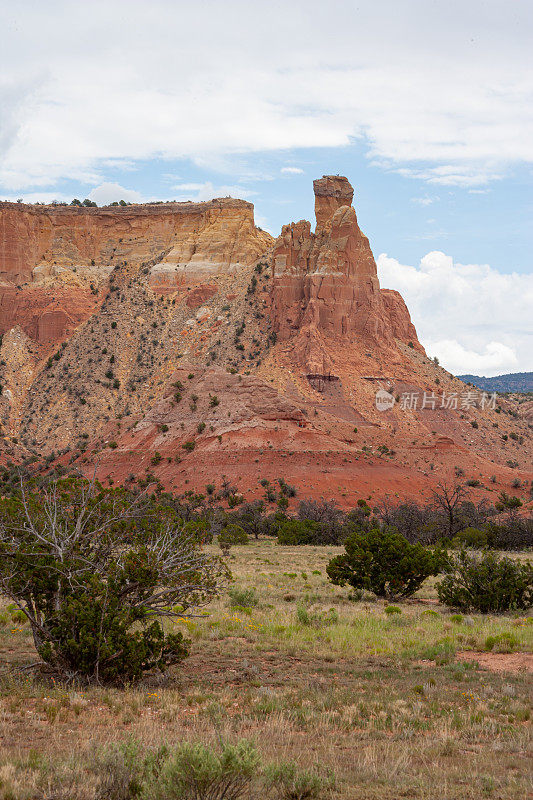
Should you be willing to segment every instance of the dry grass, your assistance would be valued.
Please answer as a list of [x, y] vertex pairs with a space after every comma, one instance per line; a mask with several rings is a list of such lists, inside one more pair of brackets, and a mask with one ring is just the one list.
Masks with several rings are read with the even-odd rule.
[[336, 548], [281, 548], [270, 541], [233, 549], [230, 561], [237, 589], [255, 589], [255, 606], [231, 608], [228, 593], [210, 608], [209, 617], [175, 623], [188, 630], [193, 642], [192, 656], [162, 683], [153, 679], [126, 690], [95, 688], [86, 690], [57, 686], [50, 680], [20, 669], [36, 659], [26, 627], [13, 623], [4, 606], [0, 636], [0, 799], [11, 800], [51, 797], [89, 799], [94, 797], [94, 782], [86, 769], [95, 746], [133, 736], [145, 747], [191, 739], [216, 744], [219, 739], [253, 738], [257, 743], [265, 763], [294, 759], [302, 766], [334, 771], [337, 781], [332, 795], [340, 800], [400, 798], [528, 798], [533, 790], [530, 706], [532, 690], [530, 673], [495, 674], [454, 658], [456, 650], [484, 650], [488, 635], [499, 637], [494, 649], [532, 652], [533, 626], [525, 617], [455, 617], [437, 604], [433, 587], [429, 583], [412, 602], [401, 604], [401, 613], [387, 614], [383, 602], [348, 600], [348, 592], [329, 585], [324, 567]]

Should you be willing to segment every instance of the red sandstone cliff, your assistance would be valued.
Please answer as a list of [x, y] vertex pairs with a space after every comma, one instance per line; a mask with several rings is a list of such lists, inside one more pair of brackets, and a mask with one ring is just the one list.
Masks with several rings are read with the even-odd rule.
[[104, 209], [55, 206], [29, 206], [13, 203], [0, 203], [0, 334], [19, 324], [29, 336], [42, 343], [61, 340], [92, 313], [97, 304], [95, 287], [106, 278], [114, 267], [125, 262], [132, 265], [153, 261], [149, 281], [158, 287], [175, 286], [195, 275], [200, 277], [222, 271], [230, 271], [253, 262], [271, 245], [272, 237], [254, 225], [253, 205], [245, 201], [227, 198], [201, 203], [174, 203], [108, 207]]
[[412, 343], [422, 350], [404, 303], [398, 293], [380, 290], [376, 265], [368, 240], [359, 227], [355, 211], [352, 206], [353, 190], [347, 179], [339, 176], [325, 176], [314, 181], [316, 228], [313, 234], [309, 221], [302, 221], [284, 226], [273, 250], [272, 310], [275, 328], [281, 341], [294, 339], [296, 356], [309, 373], [327, 371], [330, 367], [322, 345], [322, 338], [336, 339], [340, 343], [356, 342], [385, 351], [394, 346], [395, 339]]

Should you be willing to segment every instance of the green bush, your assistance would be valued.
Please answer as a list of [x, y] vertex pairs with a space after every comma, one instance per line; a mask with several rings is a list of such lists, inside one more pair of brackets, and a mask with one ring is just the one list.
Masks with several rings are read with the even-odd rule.
[[394, 605], [389, 605], [384, 608], [385, 613], [389, 616], [393, 615], [400, 614], [402, 613], [400, 608], [398, 606]]
[[233, 587], [228, 590], [230, 608], [231, 607], [238, 608], [247, 608], [256, 607], [259, 603], [259, 598], [254, 587], [246, 588]]
[[299, 625], [306, 626], [311, 626], [317, 628], [338, 624], [339, 620], [338, 614], [335, 609], [329, 609], [328, 611], [318, 612], [311, 612], [305, 605], [300, 603], [297, 607], [296, 612], [296, 618]]
[[335, 557], [328, 563], [326, 570], [332, 583], [342, 586], [348, 584], [355, 589], [364, 589], [374, 592], [377, 596], [389, 598], [409, 597], [417, 591], [428, 576], [438, 574], [443, 554], [424, 547], [420, 543], [410, 544], [403, 536], [393, 529], [373, 528], [366, 532], [357, 532], [348, 537], [345, 544], [345, 553]]
[[477, 528], [467, 527], [456, 535], [451, 544], [470, 548], [479, 549], [485, 548], [488, 544], [488, 537], [486, 531]]
[[188, 642], [181, 633], [165, 634], [159, 617], [173, 615], [172, 607], [179, 603], [183, 610], [203, 604], [216, 595], [221, 581], [229, 576], [221, 560], [204, 554], [197, 536], [188, 534], [170, 509], [159, 506], [154, 498], [141, 500], [123, 489], [105, 489], [99, 484], [80, 479], [66, 478], [52, 482], [47, 489], [38, 491], [25, 484], [18, 496], [0, 499], [0, 591], [26, 613], [38, 654], [66, 679], [121, 683], [139, 678], [146, 670], [165, 667], [180, 661], [188, 655]]
[[245, 739], [233, 744], [223, 743], [215, 749], [200, 743], [186, 742], [172, 748], [165, 745], [155, 750], [143, 750], [137, 741], [132, 738], [95, 751], [88, 765], [89, 769], [96, 777], [96, 800], [178, 800], [237, 800], [248, 794], [252, 781], [260, 767], [260, 759], [254, 745]]
[[479, 554], [463, 551], [448, 557], [444, 568], [445, 576], [437, 586], [439, 600], [450, 607], [467, 611], [474, 610], [484, 613], [514, 610], [525, 610], [533, 606], [533, 566], [528, 562], [523, 564], [506, 557], [501, 558], [495, 553], [491, 551]]
[[314, 771], [301, 770], [295, 762], [283, 762], [278, 764], [270, 765], [265, 769], [264, 779], [266, 786], [272, 789], [279, 800], [317, 800], [324, 797], [324, 791], [333, 785], [333, 777], [326, 780]]
[[145, 768], [145, 758], [138, 743], [132, 738], [126, 741], [112, 744], [95, 752], [89, 765], [89, 770], [97, 776], [96, 800], [133, 800], [141, 797], [143, 787]]
[[503, 632], [502, 634], [486, 636], [485, 643], [485, 650], [489, 651], [493, 651], [501, 653], [511, 653], [517, 648], [520, 642], [518, 638], [512, 632]]
[[219, 752], [201, 743], [183, 743], [166, 757], [158, 774], [150, 783], [145, 794], [146, 800], [236, 800], [245, 796], [260, 766], [260, 758], [255, 746], [247, 740], [241, 740], [234, 744], [223, 743]]
[[217, 537], [219, 544], [234, 545], [244, 545], [249, 543], [248, 537], [244, 530], [241, 526], [231, 523], [223, 528], [221, 532]]
[[311, 520], [306, 520], [290, 519], [284, 521], [280, 526], [278, 530], [278, 543], [282, 545], [295, 545], [316, 544], [320, 543], [321, 535], [321, 527], [319, 523]]

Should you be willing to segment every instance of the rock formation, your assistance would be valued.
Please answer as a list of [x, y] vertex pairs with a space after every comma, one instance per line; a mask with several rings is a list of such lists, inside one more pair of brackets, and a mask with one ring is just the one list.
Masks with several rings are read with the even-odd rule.
[[254, 225], [253, 205], [245, 201], [227, 198], [201, 203], [167, 203], [98, 208], [63, 206], [30, 206], [14, 203], [0, 203], [0, 334], [19, 323], [29, 336], [40, 342], [60, 341], [92, 313], [97, 304], [95, 287], [119, 264], [152, 264], [149, 279], [156, 288], [174, 288], [185, 281], [202, 280], [206, 275], [232, 271], [255, 261], [271, 244], [272, 237]]
[[324, 359], [323, 337], [343, 342], [357, 341], [370, 347], [391, 348], [396, 338], [405, 342], [412, 341], [421, 350], [405, 305], [397, 293], [383, 292], [380, 288], [375, 261], [367, 237], [360, 231], [355, 211], [352, 206], [353, 190], [347, 179], [339, 176], [326, 176], [314, 181], [316, 228], [313, 234], [309, 221], [302, 221], [284, 226], [273, 250], [273, 273], [272, 310], [275, 328], [281, 341], [295, 339], [295, 347], [308, 373], [328, 371], [329, 366]]
[[[517, 475], [529, 485], [532, 441], [529, 405], [496, 409], [440, 404], [438, 395], [460, 397], [466, 386], [425, 355], [401, 295], [379, 286], [375, 261], [352, 206], [353, 190], [346, 177], [326, 176], [314, 182], [316, 229], [304, 220], [285, 226], [276, 242], [254, 225], [252, 204], [227, 198], [203, 203], [167, 203], [97, 209], [0, 203], [0, 335], [0, 462], [53, 455], [91, 474], [96, 466], [100, 478], [118, 483], [134, 475], [152, 477], [173, 490], [204, 489], [225, 475], [245, 493], [260, 497], [265, 478], [273, 484], [282, 476], [298, 488], [299, 497], [333, 497], [350, 507], [361, 497], [416, 496], [440, 480], [455, 481], [457, 466], [487, 487], [495, 474], [501, 488], [510, 491]], [[381, 389], [395, 402], [380, 409], [375, 399]], [[419, 407], [403, 407], [402, 396], [417, 395]], [[421, 408], [424, 397], [437, 398], [433, 406]]]

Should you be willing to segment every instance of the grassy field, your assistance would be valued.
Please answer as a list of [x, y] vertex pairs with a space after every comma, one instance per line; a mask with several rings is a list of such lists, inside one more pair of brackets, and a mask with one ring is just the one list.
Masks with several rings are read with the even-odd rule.
[[457, 798], [531, 798], [533, 791], [531, 728], [532, 673], [526, 670], [533, 647], [533, 617], [455, 615], [438, 605], [433, 583], [428, 582], [414, 599], [393, 608], [370, 598], [349, 598], [349, 591], [330, 585], [324, 572], [327, 562], [339, 547], [281, 547], [269, 540], [232, 549], [229, 561], [235, 581], [204, 617], [176, 622], [192, 639], [191, 656], [163, 680], [153, 677], [130, 689], [64, 687], [27, 667], [37, 660], [28, 630], [4, 604], [0, 609], [0, 799], [9, 800], [94, 798], [95, 787], [90, 765], [98, 746], [133, 737], [145, 748], [188, 740], [212, 743], [244, 737], [255, 740], [265, 763], [293, 760], [303, 769], [312, 768], [324, 777], [322, 796], [341, 800], [407, 798], [450, 800]]

